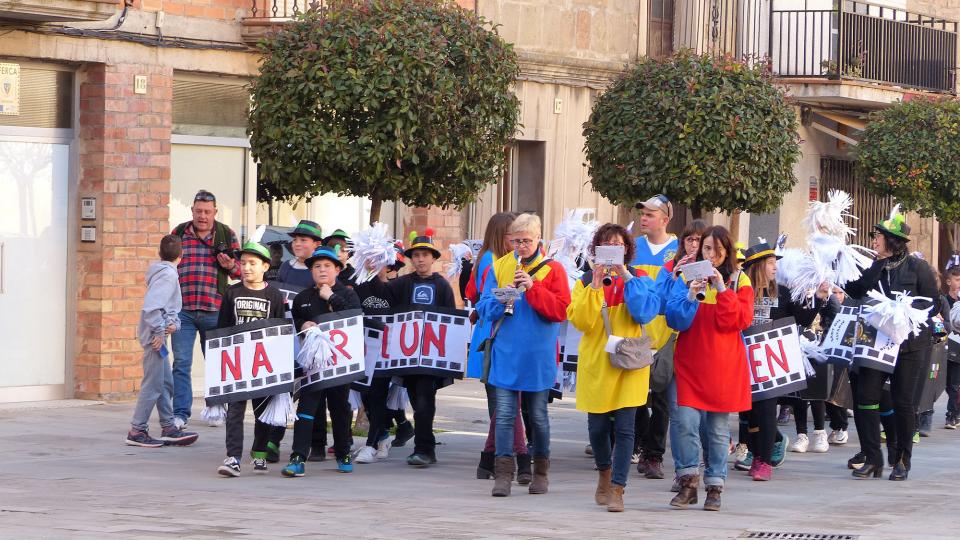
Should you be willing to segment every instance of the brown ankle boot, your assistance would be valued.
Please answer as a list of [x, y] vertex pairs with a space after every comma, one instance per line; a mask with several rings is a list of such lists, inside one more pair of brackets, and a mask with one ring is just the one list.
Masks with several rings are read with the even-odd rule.
[[623, 495], [625, 487], [623, 486], [613, 484], [612, 488], [607, 506], [607, 512], [623, 512], [624, 510]]
[[491, 494], [495, 497], [505, 497], [510, 495], [514, 472], [514, 459], [511, 457], [496, 457], [494, 464], [494, 479], [495, 483]]
[[671, 501], [669, 505], [680, 508], [684, 508], [690, 504], [697, 504], [697, 493], [699, 482], [699, 475], [685, 475], [680, 478], [681, 488], [677, 495]]
[[533, 480], [529, 486], [528, 490], [530, 494], [545, 494], [548, 490], [548, 474], [550, 462], [549, 458], [541, 457], [534, 457], [534, 473]]
[[596, 504], [603, 506], [608, 504], [612, 487], [611, 485], [612, 469], [607, 469], [598, 471], [599, 473], [598, 482], [595, 495]]
[[721, 498], [722, 486], [711, 485], [706, 487], [706, 498], [704, 504], [703, 509], [709, 511], [719, 511], [721, 507]]

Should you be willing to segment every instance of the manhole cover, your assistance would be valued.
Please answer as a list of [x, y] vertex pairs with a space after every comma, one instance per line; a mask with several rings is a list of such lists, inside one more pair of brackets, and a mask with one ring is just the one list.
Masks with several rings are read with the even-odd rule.
[[740, 535], [739, 538], [750, 539], [777, 540], [857, 540], [860, 535], [821, 533], [807, 533], [787, 532], [765, 531], [748, 531]]

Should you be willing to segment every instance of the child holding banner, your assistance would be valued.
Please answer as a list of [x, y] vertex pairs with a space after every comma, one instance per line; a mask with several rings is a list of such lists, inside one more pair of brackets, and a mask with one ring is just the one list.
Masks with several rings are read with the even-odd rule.
[[749, 410], [751, 403], [751, 393], [745, 346], [741, 333], [753, 323], [754, 295], [749, 278], [737, 269], [733, 244], [728, 231], [718, 225], [704, 232], [698, 255], [698, 261], [710, 261], [714, 268], [713, 275], [703, 280], [677, 279], [666, 307], [667, 324], [678, 331], [674, 359], [675, 373], [676, 407], [670, 411], [670, 439], [675, 448], [678, 472], [681, 476], [681, 489], [669, 504], [682, 508], [697, 502], [702, 429], [707, 439], [707, 456], [704, 482], [707, 494], [703, 509], [717, 511], [721, 505], [721, 494], [727, 474], [726, 463], [729, 447], [728, 413]]
[[[143, 377], [136, 407], [126, 439], [126, 445], [153, 448], [161, 447], [166, 444], [186, 446], [197, 440], [198, 434], [183, 431], [175, 426], [172, 401], [173, 379], [165, 337], [180, 328], [179, 313], [182, 303], [178, 274], [176, 268], [182, 256], [181, 239], [175, 235], [167, 235], [162, 238], [159, 249], [160, 261], [152, 264], [146, 274], [146, 289], [138, 330], [139, 341], [144, 350], [143, 361]], [[148, 433], [149, 417], [156, 406], [162, 430], [161, 439], [153, 439]]]
[[[453, 290], [446, 278], [432, 270], [434, 262], [441, 257], [441, 253], [434, 247], [431, 229], [427, 229], [422, 237], [413, 232], [411, 246], [403, 253], [413, 264], [414, 272], [397, 278], [388, 284], [392, 297], [398, 305], [424, 305], [449, 308], [456, 308]], [[438, 389], [451, 384], [451, 380], [428, 374], [406, 375], [402, 380], [414, 411], [414, 451], [407, 459], [407, 464], [416, 467], [425, 467], [437, 462], [435, 452], [436, 442], [433, 432], [433, 425], [436, 409], [436, 393]]]
[[[807, 307], [792, 300], [790, 289], [776, 283], [777, 263], [779, 257], [769, 244], [762, 242], [749, 248], [745, 253], [744, 268], [752, 284], [755, 292], [753, 321], [755, 325], [768, 324], [780, 319], [793, 317], [796, 324], [803, 328], [808, 328], [826, 304], [830, 290], [826, 283], [816, 291], [813, 307]], [[781, 465], [788, 441], [777, 429], [777, 396], [753, 401], [749, 417], [749, 449], [754, 454], [748, 474], [756, 481], [768, 481], [772, 479], [772, 468]], [[827, 448], [827, 437], [823, 427], [822, 401], [819, 419], [820, 430], [814, 433], [815, 441], [822, 441], [822, 447]], [[806, 436], [803, 432], [797, 437], [806, 440]]]
[[[350, 387], [349, 381], [341, 385], [320, 389], [302, 388], [299, 398], [290, 463], [281, 471], [285, 477], [302, 477], [305, 473], [304, 463], [310, 452], [316, 415], [326, 415], [323, 405], [324, 397], [330, 410], [335, 452], [339, 472], [352, 473], [353, 467], [350, 452], [353, 440], [351, 431], [352, 411], [348, 398]], [[328, 247], [320, 247], [305, 261], [312, 274], [315, 286], [300, 292], [294, 299], [292, 312], [296, 329], [301, 332], [315, 325], [314, 318], [334, 312], [360, 309], [361, 305], [357, 293], [337, 279], [344, 266], [336, 250]]]
[[[285, 298], [277, 288], [269, 286], [264, 280], [264, 275], [269, 268], [271, 259], [269, 250], [257, 242], [246, 242], [241, 250], [239, 263], [241, 274], [241, 282], [230, 286], [224, 294], [218, 318], [218, 328], [227, 328], [254, 321], [272, 318], [285, 318]], [[247, 401], [243, 400], [229, 403], [226, 424], [225, 438], [227, 457], [218, 469], [219, 474], [226, 477], [239, 477], [241, 472], [240, 461], [243, 450], [244, 424]], [[251, 452], [254, 473], [267, 473], [267, 447], [271, 426], [256, 418], [264, 409], [270, 397], [252, 399], [255, 419], [254, 441]]]

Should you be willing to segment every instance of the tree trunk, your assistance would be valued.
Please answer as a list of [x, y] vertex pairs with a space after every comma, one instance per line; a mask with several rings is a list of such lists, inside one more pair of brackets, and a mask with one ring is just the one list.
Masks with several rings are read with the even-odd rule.
[[731, 214], [730, 229], [730, 235], [735, 244], [739, 239], [740, 218], [741, 214], [740, 210], [736, 210]]
[[371, 226], [380, 219], [380, 215], [383, 201], [379, 195], [375, 193], [371, 195], [371, 206], [369, 224]]
[[690, 207], [691, 213], [693, 219], [703, 219], [703, 214], [702, 209], [699, 203], [694, 202]]

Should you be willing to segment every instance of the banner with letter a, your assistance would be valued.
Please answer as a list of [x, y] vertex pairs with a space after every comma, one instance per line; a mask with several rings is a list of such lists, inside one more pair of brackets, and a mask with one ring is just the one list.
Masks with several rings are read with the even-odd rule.
[[[313, 318], [319, 330], [324, 333], [332, 346], [332, 354], [322, 360], [316, 369], [311, 370], [295, 381], [294, 392], [298, 395], [304, 389], [314, 391], [347, 384], [365, 378], [363, 311], [357, 309], [332, 313]], [[304, 349], [308, 346], [304, 341]]]
[[[467, 348], [470, 339], [471, 327], [467, 311], [447, 308], [420, 306], [396, 307], [389, 313], [367, 314], [367, 318], [383, 323], [383, 328], [379, 335], [379, 345], [373, 352], [368, 348], [367, 359], [376, 362], [375, 376], [399, 376], [417, 374], [427, 374], [447, 378], [462, 379], [466, 368]], [[367, 331], [368, 343], [372, 343], [377, 332]]]
[[799, 333], [794, 319], [790, 317], [776, 320], [768, 324], [752, 326], [743, 332], [751, 381], [752, 400], [756, 401], [768, 399], [806, 389], [806, 374], [803, 362], [803, 354], [799, 339]]
[[205, 374], [205, 398], [207, 406], [211, 406], [273, 395], [294, 390], [294, 344], [295, 334], [293, 325], [287, 319], [264, 319], [228, 328], [212, 330], [206, 333]]

